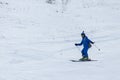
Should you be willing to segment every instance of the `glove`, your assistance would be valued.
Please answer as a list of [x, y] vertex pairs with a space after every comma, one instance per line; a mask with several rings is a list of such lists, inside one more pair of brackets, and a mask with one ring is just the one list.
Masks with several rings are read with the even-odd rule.
[[75, 46], [79, 46], [79, 44], [75, 44]]
[[95, 42], [92, 42], [93, 45]]

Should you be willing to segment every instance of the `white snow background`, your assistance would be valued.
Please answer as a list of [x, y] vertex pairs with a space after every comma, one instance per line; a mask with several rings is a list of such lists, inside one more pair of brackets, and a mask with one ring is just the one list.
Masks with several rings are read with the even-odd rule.
[[[120, 0], [68, 0], [68, 3], [64, 5], [61, 4], [60, 0], [56, 0], [55, 4], [47, 4], [45, 0], [0, 0], [0, 80], [120, 80], [120, 22]], [[80, 33], [84, 30], [87, 36], [93, 41], [95, 41], [96, 48], [93, 44], [93, 46], [89, 51], [89, 57], [98, 61], [88, 62], [79, 62], [75, 63], [70, 61], [72, 59], [76, 59], [76, 60], [81, 58], [81, 52], [82, 47], [75, 47], [74, 44], [81, 42], [81, 38]], [[99, 52], [97, 48], [101, 49]]]

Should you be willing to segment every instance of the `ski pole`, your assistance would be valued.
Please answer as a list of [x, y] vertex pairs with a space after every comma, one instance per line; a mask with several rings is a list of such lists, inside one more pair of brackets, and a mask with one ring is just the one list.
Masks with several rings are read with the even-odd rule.
[[78, 46], [76, 46], [79, 51], [80, 51], [80, 47]]
[[76, 46], [78, 49], [79, 51], [79, 48], [80, 47]]
[[93, 44], [96, 48], [99, 52], [100, 51], [100, 47], [99, 49], [95, 44]]

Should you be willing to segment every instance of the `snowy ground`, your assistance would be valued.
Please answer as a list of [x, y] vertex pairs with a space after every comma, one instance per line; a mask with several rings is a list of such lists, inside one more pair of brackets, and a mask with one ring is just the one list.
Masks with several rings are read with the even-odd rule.
[[[120, 80], [119, 73], [120, 75], [120, 58], [119, 60], [120, 53], [119, 46], [120, 40], [120, 22], [119, 24], [120, 18], [120, 0], [69, 0], [69, 4], [62, 6], [59, 0], [54, 5], [46, 4], [44, 0], [0, 0], [0, 80]], [[96, 44], [102, 51], [98, 51], [94, 45], [89, 51], [89, 57], [98, 61], [78, 63], [75, 63], [68, 61], [72, 59], [78, 59], [82, 57], [80, 51], [82, 47], [77, 48], [73, 44], [80, 42], [81, 38], [80, 33], [84, 30], [90, 39], [96, 42]]]

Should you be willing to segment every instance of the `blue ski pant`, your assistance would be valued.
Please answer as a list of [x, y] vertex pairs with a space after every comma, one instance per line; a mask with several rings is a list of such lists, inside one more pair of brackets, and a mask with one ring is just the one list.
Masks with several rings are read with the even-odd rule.
[[90, 48], [83, 48], [81, 52], [83, 57], [88, 57], [88, 49]]

